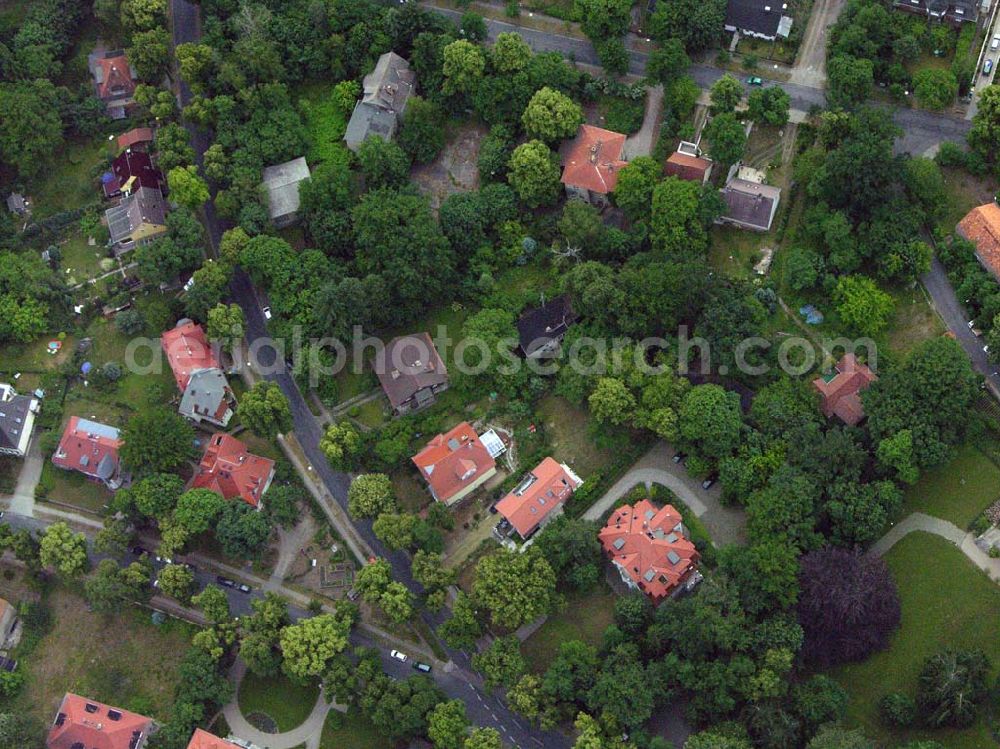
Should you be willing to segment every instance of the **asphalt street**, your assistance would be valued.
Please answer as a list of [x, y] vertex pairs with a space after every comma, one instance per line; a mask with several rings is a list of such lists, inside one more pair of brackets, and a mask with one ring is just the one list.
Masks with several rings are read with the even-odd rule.
[[[455, 668], [447, 672], [437, 670], [431, 675], [449, 697], [464, 700], [473, 723], [498, 728], [504, 740], [524, 749], [534, 745], [562, 749], [570, 745], [569, 739], [560, 733], [535, 729], [514, 714], [494, 695], [483, 688], [481, 678], [475, 673], [468, 655], [461, 651], [445, 648]], [[322, 430], [306, 403], [294, 379], [283, 365], [283, 358], [273, 346], [263, 345], [256, 351], [255, 364], [265, 379], [276, 382], [288, 399], [294, 423], [294, 432], [310, 465], [327, 490], [346, 511], [350, 476], [331, 469], [319, 447]], [[261, 302], [249, 276], [241, 269], [236, 270], [230, 286], [231, 295], [244, 311], [247, 344], [252, 348], [269, 339]], [[394, 579], [403, 583], [418, 596], [423, 588], [413, 579], [408, 558], [404, 553], [390, 551], [374, 536], [370, 521], [354, 522], [358, 532], [372, 548], [392, 565]], [[173, 43], [197, 42], [200, 36], [197, 6], [185, 0], [172, 0]], [[205, 204], [205, 222], [214, 249], [218, 247], [224, 229], [211, 201]], [[211, 141], [209, 134], [187, 123], [199, 164]], [[410, 673], [405, 665], [382, 654], [389, 674]], [[426, 622], [433, 630], [447, 617], [446, 612], [435, 615], [421, 611]], [[182, 107], [190, 101], [191, 90], [181, 81], [180, 94]]]

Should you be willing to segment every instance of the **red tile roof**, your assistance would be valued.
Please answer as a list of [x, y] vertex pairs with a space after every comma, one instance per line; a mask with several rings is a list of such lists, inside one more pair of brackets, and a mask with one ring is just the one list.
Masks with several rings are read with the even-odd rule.
[[582, 125], [575, 139], [562, 149], [562, 163], [564, 167], [561, 180], [564, 185], [588, 190], [595, 193], [607, 194], [613, 191], [617, 182], [619, 172], [627, 163], [622, 157], [626, 136], [622, 134], [589, 125]]
[[272, 460], [251, 454], [240, 440], [225, 434], [216, 434], [211, 438], [192, 482], [192, 488], [204, 488], [215, 492], [228, 500], [237, 497], [241, 498], [253, 507], [258, 508], [262, 497], [269, 485], [273, 475], [275, 462]]
[[56, 452], [52, 455], [52, 462], [59, 467], [80, 472], [88, 476], [105, 481], [115, 476], [119, 469], [119, 450], [122, 444], [117, 428], [72, 416], [65, 429]]
[[547, 456], [517, 487], [499, 501], [496, 506], [497, 512], [506, 518], [522, 538], [527, 538], [538, 529], [543, 520], [565, 502], [582, 482], [568, 467]]
[[130, 749], [142, 743], [149, 734], [153, 722], [150, 718], [99, 703], [71, 693], [66, 693], [46, 740], [46, 749]]
[[475, 430], [466, 422], [462, 422], [446, 433], [435, 436], [412, 460], [428, 483], [435, 499], [445, 502], [480, 479], [486, 473], [495, 469], [495, 461], [481, 441]]
[[109, 197], [121, 192], [133, 193], [141, 187], [147, 187], [161, 192], [164, 181], [162, 173], [153, 165], [150, 156], [142, 151], [126, 149], [113, 160], [111, 167], [112, 178], [103, 184], [104, 194]]
[[707, 173], [712, 166], [712, 162], [706, 159], [678, 152], [674, 152], [668, 159], [664, 169], [665, 176], [675, 176], [685, 180], [703, 182]]
[[1000, 279], [1000, 207], [995, 203], [989, 203], [972, 209], [959, 223], [955, 230], [959, 235], [975, 244], [980, 262], [996, 276]]
[[113, 57], [100, 57], [95, 60], [95, 64], [101, 68], [103, 73], [100, 82], [96, 83], [98, 97], [104, 100], [113, 99], [118, 99], [124, 96], [130, 96], [135, 92], [136, 84], [132, 77], [129, 63], [125, 55], [121, 54]]
[[178, 387], [181, 392], [185, 391], [192, 372], [202, 369], [220, 368], [202, 327], [194, 322], [189, 321], [161, 334], [161, 344], [173, 372]]
[[673, 593], [676, 589], [696, 567], [699, 555], [692, 542], [686, 538], [680, 513], [670, 504], [658, 509], [646, 498], [633, 505], [624, 505], [614, 510], [606, 525], [598, 535], [605, 551], [622, 573], [657, 604]]
[[822, 410], [828, 419], [835, 415], [848, 425], [856, 425], [865, 417], [860, 392], [878, 378], [867, 366], [858, 362], [853, 354], [845, 354], [835, 367], [837, 374], [828, 381], [822, 377], [815, 379], [812, 383], [822, 396]]
[[187, 749], [241, 749], [238, 745], [219, 738], [201, 729], [196, 729], [191, 739]]
[[154, 139], [154, 134], [152, 129], [147, 127], [138, 127], [130, 130], [117, 137], [117, 145], [119, 150], [123, 150], [134, 146], [141, 143], [151, 143]]

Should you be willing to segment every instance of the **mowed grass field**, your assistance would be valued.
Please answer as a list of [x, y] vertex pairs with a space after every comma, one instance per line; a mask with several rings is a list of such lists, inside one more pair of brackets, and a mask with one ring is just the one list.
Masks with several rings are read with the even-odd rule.
[[545, 624], [522, 644], [521, 650], [533, 673], [543, 673], [556, 657], [560, 643], [576, 639], [597, 647], [601, 644], [604, 632], [613, 621], [614, 595], [606, 586], [602, 585], [590, 593], [569, 595], [564, 611], [549, 617]]
[[283, 676], [267, 677], [260, 677], [248, 672], [240, 684], [238, 699], [241, 712], [246, 717], [254, 713], [264, 713], [273, 719], [277, 724], [279, 732], [286, 732], [302, 724], [313, 710], [320, 692], [315, 686], [301, 686], [292, 682]]
[[970, 445], [959, 447], [955, 458], [943, 465], [923, 473], [918, 482], [906, 490], [901, 518], [913, 512], [922, 512], [951, 522], [964, 530], [987, 507], [1000, 496], [1000, 469], [979, 450]]
[[832, 674], [850, 694], [847, 722], [861, 726], [869, 736], [891, 747], [915, 739], [934, 739], [949, 749], [988, 749], [996, 746], [984, 719], [967, 730], [910, 730], [889, 732], [878, 718], [878, 701], [887, 693], [899, 691], [915, 696], [917, 677], [926, 658], [947, 648], [984, 650], [994, 666], [994, 678], [1000, 662], [1000, 589], [947, 540], [918, 531], [911, 533], [890, 550], [885, 557], [898, 587], [902, 608], [902, 623], [887, 649], [876, 654], [863, 663], [839, 667]]

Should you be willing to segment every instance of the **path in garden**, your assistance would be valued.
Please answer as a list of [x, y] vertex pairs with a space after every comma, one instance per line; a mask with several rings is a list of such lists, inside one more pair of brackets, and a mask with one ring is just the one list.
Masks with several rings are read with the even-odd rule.
[[[331, 709], [342, 709], [336, 705], [327, 703], [321, 692], [310, 715], [301, 725], [287, 732], [271, 734], [261, 731], [250, 724], [243, 715], [239, 707], [237, 696], [221, 710], [229, 726], [232, 735], [264, 749], [292, 749], [305, 743], [309, 748], [318, 747], [327, 715]], [[238, 694], [238, 687], [246, 672], [246, 665], [238, 658], [229, 676], [237, 688], [233, 695]]]
[[311, 514], [306, 513], [295, 527], [290, 530], [278, 527], [279, 543], [278, 557], [270, 577], [264, 587], [267, 590], [275, 591], [282, 587], [283, 582], [289, 571], [294, 564], [297, 556], [303, 548], [315, 534], [316, 528]]
[[660, 484], [672, 491], [703, 523], [717, 546], [745, 542], [745, 517], [742, 511], [733, 507], [724, 507], [720, 501], [721, 489], [718, 484], [707, 490], [701, 489], [701, 481], [691, 476], [683, 464], [674, 463], [672, 458], [676, 451], [665, 442], [659, 442], [636, 463], [605, 495], [586, 511], [583, 518], [596, 521], [621, 498], [638, 485]]
[[918, 512], [911, 514], [895, 525], [877, 542], [872, 546], [868, 553], [872, 555], [882, 556], [887, 552], [899, 541], [911, 532], [918, 531], [930, 533], [942, 537], [956, 545], [974, 564], [988, 574], [994, 582], [1000, 583], [1000, 559], [992, 559], [975, 544], [976, 535], [964, 531], [947, 521]]
[[9, 508], [10, 512], [27, 517], [33, 517], [35, 506], [35, 490], [40, 478], [44, 462], [40, 449], [39, 440], [36, 435], [32, 440], [27, 454], [24, 459], [15, 488], [10, 500]]
[[659, 131], [660, 116], [664, 92], [662, 85], [648, 88], [645, 106], [644, 118], [641, 128], [633, 135], [627, 138], [625, 146], [625, 151], [630, 161], [639, 156], [648, 156], [652, 153]]

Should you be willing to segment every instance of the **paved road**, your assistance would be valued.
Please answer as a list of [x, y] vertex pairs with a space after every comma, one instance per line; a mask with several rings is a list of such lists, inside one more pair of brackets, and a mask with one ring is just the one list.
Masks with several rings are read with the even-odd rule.
[[975, 335], [969, 327], [964, 308], [957, 297], [944, 268], [938, 259], [934, 257], [930, 270], [920, 278], [932, 298], [933, 306], [971, 359], [974, 369], [985, 376], [993, 390], [1000, 398], [1000, 377], [997, 366], [990, 363], [983, 349], [983, 340]]
[[[434, 672], [435, 681], [450, 697], [461, 699], [466, 703], [470, 719], [476, 724], [498, 728], [504, 740], [521, 747], [540, 746], [562, 749], [570, 745], [568, 738], [558, 732], [536, 730], [514, 714], [497, 698], [482, 688], [482, 680], [473, 670], [470, 658], [463, 652], [447, 648], [448, 655], [455, 668], [447, 673], [439, 669]], [[264, 378], [277, 383], [289, 401], [296, 436], [307, 459], [331, 496], [346, 510], [350, 476], [331, 469], [319, 447], [322, 429], [310, 410], [295, 381], [282, 364], [283, 359], [273, 347], [264, 345], [258, 350], [255, 363]], [[230, 284], [231, 296], [243, 309], [246, 322], [246, 339], [251, 347], [269, 339], [261, 303], [248, 275], [238, 268]], [[419, 596], [423, 588], [413, 579], [408, 558], [404, 553], [387, 550], [373, 534], [370, 521], [354, 522], [357, 532], [377, 553], [392, 564], [394, 577]], [[173, 43], [196, 42], [200, 39], [197, 7], [186, 0], [172, 0]], [[205, 222], [213, 247], [217, 249], [223, 230], [223, 226], [210, 201], [205, 206]], [[211, 142], [210, 134], [187, 124], [199, 162]], [[422, 610], [421, 615], [430, 627], [435, 628], [446, 618], [446, 611], [435, 615]], [[180, 93], [182, 106], [190, 100], [190, 92], [182, 82]], [[386, 670], [401, 667], [409, 675], [408, 666], [392, 661]]]
[[[972, 123], [962, 119], [920, 110], [900, 109], [895, 111], [895, 121], [904, 131], [904, 136], [897, 144], [897, 151], [922, 155], [945, 140], [963, 144]], [[499, 33], [515, 31], [521, 36], [535, 52], [554, 51], [581, 63], [599, 66], [599, 59], [592, 45], [588, 40], [566, 35], [523, 27], [511, 22], [487, 18], [486, 22], [489, 40], [494, 41]], [[825, 92], [817, 86], [763, 79], [765, 86], [777, 85], [789, 93], [791, 109], [807, 112], [814, 107], [826, 107]], [[691, 66], [688, 72], [699, 86], [706, 89], [727, 72], [711, 65], [697, 64]], [[649, 54], [635, 49], [629, 49], [630, 62], [629, 72], [638, 76], [644, 75]], [[461, 18], [462, 12], [433, 6], [426, 6], [456, 21]]]

